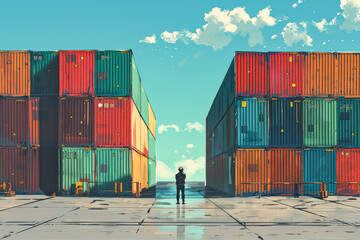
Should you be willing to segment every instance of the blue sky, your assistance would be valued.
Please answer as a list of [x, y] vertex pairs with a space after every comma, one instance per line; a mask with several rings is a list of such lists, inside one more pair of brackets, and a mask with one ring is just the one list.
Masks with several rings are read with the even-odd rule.
[[0, 45], [2, 50], [16, 50], [20, 49], [39, 50], [72, 49], [132, 49], [148, 96], [155, 112], [158, 127], [157, 142], [158, 180], [172, 180], [178, 165], [183, 165], [190, 181], [205, 180], [204, 164], [205, 160], [205, 119], [213, 99], [230, 63], [235, 51], [360, 51], [360, 0], [234, 0], [223, 1], [205, 0], [192, 0], [172, 1], [168, 0], [106, 1], [79, 0], [75, 1], [38, 1], [0, 0]]

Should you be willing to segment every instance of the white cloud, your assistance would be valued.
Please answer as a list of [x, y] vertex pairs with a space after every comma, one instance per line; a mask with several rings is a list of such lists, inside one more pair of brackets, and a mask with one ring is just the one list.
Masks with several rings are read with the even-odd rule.
[[303, 0], [299, 0], [291, 6], [294, 8], [298, 7], [302, 2], [303, 4]]
[[325, 45], [326, 43], [327, 42], [323, 42], [322, 45]]
[[345, 20], [340, 27], [340, 28], [349, 32], [356, 31], [360, 31], [360, 1], [358, 0], [340, 0], [340, 8], [343, 10], [342, 15], [343, 16]]
[[156, 43], [156, 35], [154, 34], [151, 36], [145, 37], [145, 39], [139, 41], [139, 43], [145, 43], [152, 44]]
[[205, 128], [204, 127], [201, 123], [197, 122], [192, 123], [188, 122], [186, 125], [186, 129], [185, 127], [184, 131], [192, 132], [192, 130], [195, 130], [199, 132], [203, 132]]
[[301, 24], [300, 22], [301, 27], [299, 27], [296, 23], [290, 22], [285, 26], [282, 33], [281, 34], [287, 46], [291, 46], [300, 42], [303, 42], [303, 46], [312, 46], [312, 39], [307, 33], [306, 28], [307, 24], [302, 22]]
[[200, 157], [196, 159], [187, 159], [181, 160], [175, 163], [175, 166], [182, 166], [184, 169], [184, 173], [187, 174], [187, 177], [191, 177], [191, 176], [196, 174], [198, 170], [203, 170], [205, 166], [205, 157]]
[[312, 24], [321, 32], [325, 31], [327, 30], [327, 26], [331, 26], [336, 24], [337, 22], [337, 17], [334, 17], [331, 22], [327, 22], [325, 18], [323, 19], [321, 20], [323, 21], [318, 22], [312, 21]]
[[158, 180], [159, 179], [164, 179], [173, 178], [176, 172], [176, 171], [170, 169], [165, 163], [161, 161], [157, 161], [156, 166], [156, 171]]
[[271, 38], [273, 40], [277, 38], [279, 36], [275, 34], [276, 35], [272, 35]]
[[193, 32], [186, 30], [180, 32], [175, 30], [171, 33], [165, 30], [161, 35], [162, 39], [170, 43], [175, 43], [180, 39], [187, 43], [188, 41], [192, 41], [196, 44], [210, 46], [215, 50], [221, 49], [230, 43], [235, 35], [239, 35], [243, 37], [248, 36], [248, 44], [252, 47], [258, 44], [262, 46], [264, 38], [261, 29], [267, 26], [274, 26], [276, 23], [276, 19], [270, 15], [271, 9], [267, 7], [259, 11], [256, 17], [250, 17], [243, 7], [237, 7], [231, 10], [223, 10], [218, 7], [214, 7], [209, 13], [205, 13], [204, 21], [207, 23]]
[[194, 148], [194, 144], [188, 144], [187, 143], [186, 148]]
[[158, 133], [161, 134], [164, 132], [167, 132], [170, 128], [171, 130], [171, 128], [175, 130], [175, 132], [179, 132], [180, 130], [179, 126], [175, 125], [176, 124], [172, 124], [170, 125], [160, 125], [158, 128]]

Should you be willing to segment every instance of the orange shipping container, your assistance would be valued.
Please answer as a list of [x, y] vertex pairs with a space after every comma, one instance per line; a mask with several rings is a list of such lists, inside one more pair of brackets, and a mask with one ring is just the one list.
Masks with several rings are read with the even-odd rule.
[[[298, 183], [303, 181], [303, 175], [302, 154], [302, 150], [298, 149], [270, 149], [270, 162], [269, 166], [271, 183]], [[269, 187], [269, 192], [272, 194], [294, 194], [294, 184], [271, 184]], [[299, 186], [298, 190], [301, 191], [301, 186]]]
[[[356, 183], [360, 182], [360, 149], [339, 149], [337, 152], [337, 159], [336, 157], [337, 164], [336, 182], [340, 183], [344, 183], [346, 182], [351, 183]], [[337, 184], [337, 195], [359, 195], [359, 184]]]
[[148, 188], [148, 159], [136, 151], [132, 151], [132, 179], [133, 185], [132, 189], [133, 193], [136, 193], [136, 183], [140, 183], [140, 190]]
[[331, 97], [337, 95], [337, 77], [336, 58], [336, 54], [332, 53], [306, 53], [305, 56], [305, 66], [304, 89], [303, 93], [306, 96]]
[[337, 56], [338, 78], [338, 95], [345, 97], [360, 97], [360, 53], [338, 53]]
[[0, 54], [0, 96], [11, 96], [15, 97], [26, 96], [30, 96], [30, 53], [27, 51], [1, 51]]
[[243, 184], [246, 183], [269, 183], [268, 164], [268, 150], [264, 149], [238, 149], [236, 153], [235, 168], [235, 195], [249, 195], [258, 194], [259, 192], [264, 193], [264, 184], [259, 185], [257, 184]]
[[156, 119], [151, 106], [149, 102], [148, 104], [149, 120], [149, 129], [153, 135], [156, 140]]

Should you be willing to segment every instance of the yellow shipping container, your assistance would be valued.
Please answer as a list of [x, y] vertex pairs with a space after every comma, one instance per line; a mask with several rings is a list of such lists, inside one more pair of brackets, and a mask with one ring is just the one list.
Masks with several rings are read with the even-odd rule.
[[153, 111], [151, 107], [150, 103], [148, 103], [149, 120], [149, 129], [152, 134], [156, 140], [156, 119]]

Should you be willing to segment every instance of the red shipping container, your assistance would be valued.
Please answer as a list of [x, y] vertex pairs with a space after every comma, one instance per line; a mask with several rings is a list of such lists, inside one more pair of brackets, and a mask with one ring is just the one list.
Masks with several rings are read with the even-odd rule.
[[300, 53], [281, 52], [279, 53], [269, 53], [270, 77], [270, 95], [276, 97], [293, 97], [302, 96], [304, 73], [304, 56]]
[[60, 98], [59, 103], [59, 144], [63, 146], [93, 146], [94, 142], [94, 106], [94, 102], [92, 98]]
[[39, 192], [39, 150], [36, 146], [29, 149], [28, 147], [0, 147], [0, 182], [10, 182], [13, 190], [17, 193], [34, 193]]
[[60, 64], [59, 69], [59, 92], [60, 96], [80, 96], [87, 95], [94, 96], [94, 86], [95, 78], [94, 80], [95, 72], [94, 55], [95, 51], [91, 50], [68, 50], [66, 51], [60, 51], [59, 60]]
[[5, 98], [0, 100], [0, 145], [5, 146], [29, 145], [35, 146], [39, 145], [39, 98]]
[[[270, 163], [269, 167], [270, 171], [270, 183], [303, 183], [303, 171], [302, 150], [298, 149], [270, 149]], [[269, 186], [269, 192], [276, 195], [281, 194], [294, 194], [294, 184], [273, 184]], [[302, 191], [302, 186], [298, 184], [299, 195]]]
[[236, 52], [235, 57], [235, 68], [236, 90], [236, 95], [243, 96], [258, 96], [256, 97], [267, 96], [269, 93], [269, 81], [268, 64], [267, 53], [253, 52]]
[[131, 147], [131, 109], [134, 105], [131, 98], [95, 98], [95, 146], [102, 147]]
[[[360, 149], [339, 149], [337, 153], [337, 173], [336, 182], [340, 183], [345, 182], [360, 182]], [[337, 184], [337, 195], [359, 195], [359, 184]]]

